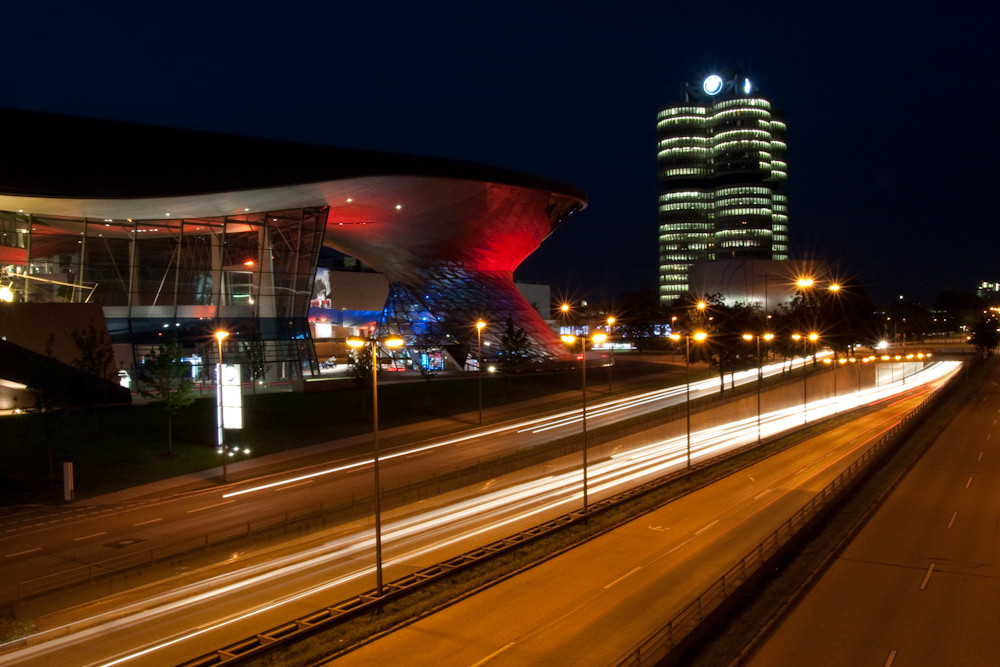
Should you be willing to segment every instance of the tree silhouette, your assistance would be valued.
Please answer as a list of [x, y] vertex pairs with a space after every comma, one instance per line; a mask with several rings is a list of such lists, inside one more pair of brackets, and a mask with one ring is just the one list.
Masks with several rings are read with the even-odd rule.
[[973, 328], [970, 337], [969, 341], [979, 353], [985, 356], [993, 353], [1000, 343], [1000, 331], [997, 330], [1000, 323], [996, 317], [983, 315]]
[[154, 350], [146, 357], [139, 370], [139, 377], [143, 385], [139, 392], [145, 397], [159, 402], [167, 415], [168, 425], [168, 455], [173, 456], [172, 443], [172, 418], [179, 410], [191, 404], [196, 398], [190, 364], [182, 359], [183, 351], [182, 344], [174, 337], [170, 337], [165, 344]]

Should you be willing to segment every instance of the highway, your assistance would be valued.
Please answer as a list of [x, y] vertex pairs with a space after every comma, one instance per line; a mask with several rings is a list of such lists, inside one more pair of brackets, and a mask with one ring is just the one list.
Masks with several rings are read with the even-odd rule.
[[[178, 662], [373, 587], [373, 534], [367, 519], [258, 552], [233, 554], [229, 562], [199, 571], [179, 573], [176, 577], [78, 607], [44, 619], [43, 630], [25, 647], [13, 648], [2, 657], [10, 664], [42, 664], [72, 655], [77, 664], [161, 664]], [[387, 581], [579, 506], [582, 497], [578, 455], [544, 465], [542, 470], [522, 471], [463, 491], [423, 501], [387, 513], [382, 524]], [[635, 448], [624, 442], [607, 445], [617, 455], [601, 458], [590, 467], [590, 496], [595, 499], [687, 464], [686, 438], [679, 434]], [[347, 479], [344, 473], [359, 474], [366, 466], [360, 465], [336, 472], [314, 471], [314, 477], [292, 476], [279, 485], [249, 484], [215, 491], [215, 497], [197, 497], [206, 512], [239, 512], [241, 502], [271, 502], [274, 495], [311, 491], [312, 480]], [[811, 420], [836, 409], [908, 391], [918, 391], [922, 382], [936, 382], [954, 370], [954, 363], [933, 363], [908, 379], [864, 389], [860, 397], [849, 392], [810, 403], [806, 408]], [[695, 460], [757, 439], [756, 417], [692, 432], [691, 456]], [[762, 428], [767, 433], [802, 423], [804, 410], [801, 404], [761, 415]], [[163, 511], [155, 501], [130, 508], [132, 522], [148, 511]], [[520, 425], [506, 433], [544, 429], [549, 420]], [[412, 465], [411, 455], [430, 451], [425, 447], [396, 458]]]
[[[37, 507], [0, 518], [0, 601], [19, 597], [18, 582], [30, 581], [34, 587], [46, 584], [36, 579], [49, 574], [55, 576], [69, 568], [83, 568], [110, 558], [125, 558], [178, 545], [194, 545], [207, 534], [226, 531], [235, 532], [249, 522], [331, 506], [350, 505], [355, 498], [361, 505], [354, 510], [355, 517], [370, 512], [372, 492], [371, 458], [338, 459], [336, 442], [330, 445], [330, 462], [261, 479], [193, 491], [120, 501], [90, 500], [57, 507]], [[462, 434], [383, 450], [380, 460], [382, 489], [402, 488], [501, 455], [537, 446], [580, 431], [580, 408], [576, 408], [469, 431]], [[592, 429], [682, 403], [686, 395], [684, 384], [621, 398], [594, 400], [588, 408], [588, 423]], [[691, 399], [718, 393], [717, 377], [691, 383]], [[735, 375], [736, 385], [754, 381], [755, 371]], [[765, 367], [766, 376], [781, 373], [781, 363]], [[281, 493], [261, 493], [268, 489], [284, 489]]]
[[995, 627], [1000, 604], [1000, 428], [1000, 370], [996, 366], [972, 402], [965, 405], [864, 527], [747, 664], [755, 666], [807, 663], [815, 667], [849, 665], [950, 665], [983, 666], [999, 664], [1000, 638]]
[[[887, 399], [877, 412], [823, 434], [681, 498], [607, 534], [396, 631], [333, 661], [340, 667], [376, 664], [449, 665], [613, 664], [697, 596], [852, 463], [876, 439], [926, 396], [917, 390], [907, 397]], [[798, 663], [766, 662], [760, 664], [802, 664]]]

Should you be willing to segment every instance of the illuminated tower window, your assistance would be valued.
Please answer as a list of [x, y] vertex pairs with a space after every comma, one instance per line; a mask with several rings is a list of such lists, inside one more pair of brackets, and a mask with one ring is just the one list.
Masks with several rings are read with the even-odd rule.
[[683, 88], [683, 101], [660, 110], [657, 119], [657, 158], [661, 191], [659, 202], [660, 299], [665, 305], [688, 291], [688, 271], [692, 264], [734, 258], [773, 260], [788, 259], [787, 197], [781, 192], [787, 176], [785, 126], [781, 113], [759, 94], [752, 81], [738, 71], [726, 73], [709, 73]]

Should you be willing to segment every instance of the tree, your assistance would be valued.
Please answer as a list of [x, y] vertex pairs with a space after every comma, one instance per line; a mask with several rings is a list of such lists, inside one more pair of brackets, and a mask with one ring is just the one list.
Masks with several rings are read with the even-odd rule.
[[526, 361], [530, 361], [533, 357], [531, 342], [524, 330], [520, 328], [515, 329], [513, 320], [509, 315], [506, 320], [506, 325], [500, 340], [498, 355], [501, 371], [505, 374], [512, 374], [516, 368]]
[[107, 403], [107, 393], [108, 385], [115, 379], [114, 354], [108, 334], [103, 328], [99, 329], [92, 323], [82, 330], [76, 328], [70, 333], [79, 353], [71, 365], [86, 376], [86, 388], [94, 406], [99, 402]]
[[351, 348], [348, 352], [348, 365], [350, 373], [357, 386], [362, 389], [362, 415], [366, 415], [367, 397], [368, 392], [365, 389], [371, 390], [372, 380], [372, 375], [374, 371], [372, 364], [372, 355], [369, 347], [370, 343], [366, 343], [363, 347]]
[[996, 317], [987, 315], [983, 315], [973, 328], [969, 340], [978, 352], [984, 356], [991, 354], [1000, 344], [1000, 330], [997, 328], [1000, 323]]
[[943, 333], [955, 331], [974, 326], [978, 320], [980, 315], [986, 307], [985, 301], [973, 292], [962, 292], [954, 290], [945, 290], [937, 295], [934, 304], [935, 311], [943, 311], [945, 315], [939, 319], [935, 316], [935, 333]]
[[658, 295], [655, 288], [648, 288], [642, 291], [623, 294], [619, 299], [613, 310], [617, 313], [616, 328], [621, 337], [633, 343], [641, 353], [644, 346], [648, 347], [649, 341], [654, 337], [656, 325], [662, 318]]
[[731, 375], [731, 384], [734, 384], [734, 372], [756, 367], [756, 346], [743, 339], [744, 334], [754, 334], [760, 327], [763, 316], [762, 307], [756, 302], [740, 302], [732, 306], [728, 306], [718, 303], [710, 307], [710, 331], [709, 346], [719, 370], [721, 389], [724, 390], [724, 377], [727, 372]]
[[139, 378], [143, 386], [140, 390], [142, 396], [159, 401], [168, 417], [168, 455], [173, 456], [172, 445], [172, 419], [177, 412], [196, 400], [195, 386], [190, 364], [182, 359], [183, 351], [182, 344], [174, 337], [170, 337], [165, 344], [154, 350], [145, 358], [139, 370]]

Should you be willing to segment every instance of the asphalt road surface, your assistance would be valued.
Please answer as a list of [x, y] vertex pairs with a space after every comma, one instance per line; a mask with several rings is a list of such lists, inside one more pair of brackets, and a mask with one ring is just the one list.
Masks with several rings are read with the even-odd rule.
[[[612, 665], [704, 590], [828, 484], [925, 396], [918, 394], [903, 400], [889, 400], [880, 411], [821, 435], [686, 496], [631, 523], [434, 614], [406, 626], [332, 662], [338, 666], [392, 664], [449, 666], [555, 664]], [[766, 664], [813, 664], [806, 662]]]
[[[69, 609], [39, 620], [43, 632], [2, 656], [6, 664], [172, 664], [372, 588], [372, 529], [367, 519], [258, 551], [235, 554], [221, 562]], [[384, 516], [387, 580], [433, 563], [578, 506], [581, 496], [578, 458], [554, 463], [551, 470], [522, 471], [462, 492], [418, 502]], [[57, 523], [31, 526], [18, 535], [23, 538], [41, 535], [67, 552], [100, 541], [116, 539], [115, 522], [133, 535], [156, 530], [162, 523], [196, 531], [216, 520], [233, 521], [253, 510], [280, 508], [283, 497], [316, 494], [315, 501], [335, 488], [343, 494], [353, 480], [362, 487], [371, 483], [363, 461], [349, 462], [346, 469], [305, 478], [286, 477], [163, 499], [142, 501], [108, 509], [97, 505], [59, 518]], [[685, 439], [676, 434], [662, 441], [648, 442], [597, 462], [591, 471], [594, 498], [686, 463]], [[693, 457], [706, 456], [717, 450], [722, 441], [747, 442], [755, 437], [756, 419], [738, 422], [692, 434]], [[397, 454], [395, 460], [405, 467], [415, 466], [427, 453], [468, 448], [468, 439]], [[803, 407], [794, 405], [767, 415], [763, 423], [780, 430], [784, 422], [799, 423]], [[499, 435], [509, 439], [514, 432], [537, 436], [557, 421], [572, 426], [572, 418], [559, 415]], [[682, 529], [699, 535], [714, 531], [716, 522], [695, 526], [704, 516], [690, 509]], [[775, 493], [765, 488], [756, 499], [779, 505], [803, 491]], [[855, 399], [843, 395], [839, 400], [818, 401], [807, 409], [817, 417], [841, 401], [851, 404]], [[52, 557], [41, 548], [42, 553], [10, 551], [3, 558]], [[901, 389], [883, 385], [879, 390], [888, 394]], [[851, 459], [855, 453], [846, 450], [842, 458]], [[800, 460], [797, 470], [813, 464]], [[684, 582], [698, 581], [685, 575]]]
[[870, 665], [892, 667], [936, 665], [990, 666], [1000, 665], [1000, 634], [997, 630], [1000, 606], [1000, 368], [993, 371], [972, 401], [965, 405], [862, 530], [748, 663], [753, 666], [808, 664], [812, 666]]

